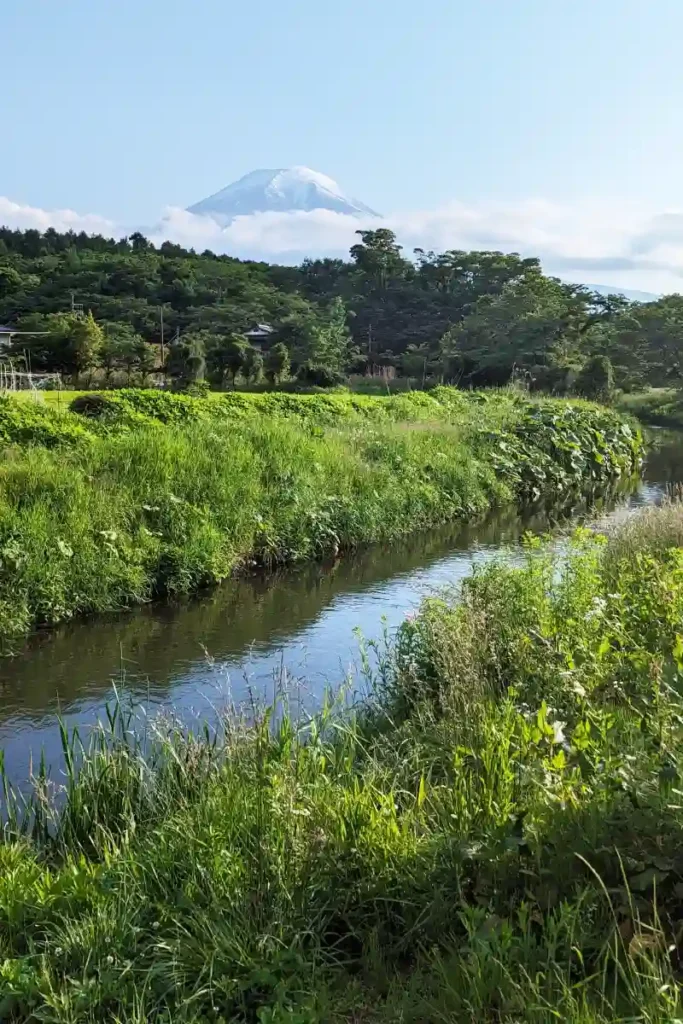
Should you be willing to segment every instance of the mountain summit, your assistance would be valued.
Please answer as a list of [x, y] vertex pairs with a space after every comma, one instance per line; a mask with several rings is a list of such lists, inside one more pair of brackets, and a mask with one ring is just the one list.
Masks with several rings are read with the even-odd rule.
[[338, 184], [332, 178], [301, 165], [287, 169], [270, 169], [254, 170], [216, 193], [189, 207], [188, 211], [193, 214], [207, 216], [222, 224], [227, 224], [236, 217], [270, 211], [285, 212], [323, 209], [350, 215], [380, 216], [364, 204], [344, 194]]

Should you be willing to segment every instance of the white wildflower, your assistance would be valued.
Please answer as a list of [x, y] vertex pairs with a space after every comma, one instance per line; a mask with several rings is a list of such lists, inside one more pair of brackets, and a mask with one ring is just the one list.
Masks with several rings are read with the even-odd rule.
[[592, 608], [586, 613], [584, 617], [587, 622], [600, 617], [604, 614], [607, 606], [607, 602], [604, 598], [598, 597], [594, 597], [592, 603]]
[[557, 720], [551, 723], [550, 723], [553, 730], [553, 742], [557, 744], [562, 744], [565, 740], [564, 727], [566, 726], [566, 722]]

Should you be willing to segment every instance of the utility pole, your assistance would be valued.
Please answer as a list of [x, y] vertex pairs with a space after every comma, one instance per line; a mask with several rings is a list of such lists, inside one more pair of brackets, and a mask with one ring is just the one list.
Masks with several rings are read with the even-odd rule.
[[163, 304], [160, 308], [160, 320], [161, 342], [161, 365], [162, 373], [163, 375], [165, 364], [165, 355], [164, 332], [164, 327]]

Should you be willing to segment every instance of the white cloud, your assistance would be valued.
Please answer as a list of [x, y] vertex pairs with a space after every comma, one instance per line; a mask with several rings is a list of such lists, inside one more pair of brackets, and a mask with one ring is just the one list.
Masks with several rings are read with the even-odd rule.
[[35, 229], [42, 232], [51, 227], [59, 231], [84, 231], [92, 234], [99, 233], [109, 236], [118, 232], [115, 223], [98, 215], [81, 215], [71, 210], [59, 210], [47, 211], [42, 209], [16, 203], [5, 197], [0, 196], [0, 224], [17, 229]]
[[[570, 279], [659, 291], [683, 290], [683, 210], [655, 211], [619, 202], [596, 202], [552, 203], [541, 199], [507, 203], [449, 204], [439, 209], [396, 214], [379, 221], [366, 221], [328, 211], [256, 214], [237, 218], [226, 227], [176, 208], [167, 208], [153, 228], [141, 229], [158, 244], [167, 239], [201, 251], [206, 249], [248, 258], [296, 262], [307, 256], [344, 255], [355, 240], [358, 227], [382, 224], [394, 230], [408, 254], [416, 246], [434, 250], [487, 248], [539, 256], [548, 271]], [[96, 215], [81, 215], [71, 210], [49, 211], [20, 205], [0, 197], [0, 222], [13, 227], [83, 231], [119, 236], [133, 230]]]
[[307, 256], [345, 254], [356, 239], [355, 232], [360, 227], [389, 223], [384, 221], [360, 220], [352, 216], [321, 209], [310, 212], [268, 212], [238, 217], [226, 227], [222, 227], [208, 217], [194, 215], [178, 208], [167, 208], [158, 224], [151, 230], [150, 235], [156, 242], [169, 239], [199, 248], [210, 248], [215, 251], [254, 258], [289, 259], [299, 260]]

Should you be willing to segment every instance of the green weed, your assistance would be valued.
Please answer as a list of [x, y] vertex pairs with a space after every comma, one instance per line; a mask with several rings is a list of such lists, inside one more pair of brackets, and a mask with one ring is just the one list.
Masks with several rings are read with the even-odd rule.
[[73, 403], [74, 412], [8, 399], [0, 401], [0, 435], [7, 442], [0, 465], [0, 638], [6, 647], [35, 625], [50, 625], [78, 614], [118, 609], [162, 595], [190, 592], [224, 579], [249, 560], [266, 566], [333, 555], [366, 542], [382, 541], [455, 519], [475, 517], [497, 503], [535, 500], [543, 494], [563, 499], [574, 489], [609, 485], [633, 472], [641, 449], [641, 439], [614, 413], [589, 404], [546, 400], [531, 403], [508, 391], [490, 395], [437, 387], [434, 391], [379, 398], [352, 395], [228, 394], [203, 397], [131, 390], [79, 396]]
[[650, 388], [645, 391], [622, 394], [616, 401], [617, 408], [626, 414], [637, 417], [642, 423], [679, 429], [683, 426], [683, 406], [681, 400], [681, 392], [673, 388]]
[[59, 795], [42, 771], [29, 809], [6, 793], [4, 842], [0, 843], [0, 994], [4, 1018], [17, 1021], [330, 1021], [617, 1022], [673, 1023], [681, 1019], [680, 968], [683, 882], [681, 772], [683, 641], [683, 551], [664, 547], [655, 513], [638, 525], [638, 546], [580, 531], [561, 555], [531, 544], [521, 566], [495, 562], [475, 571], [458, 594], [432, 599], [402, 628], [361, 708], [350, 712], [331, 704], [312, 720], [294, 720], [285, 707], [225, 718], [220, 734], [186, 734], [171, 722], [147, 723], [145, 733], [118, 704], [87, 744], [63, 732], [67, 788]]

